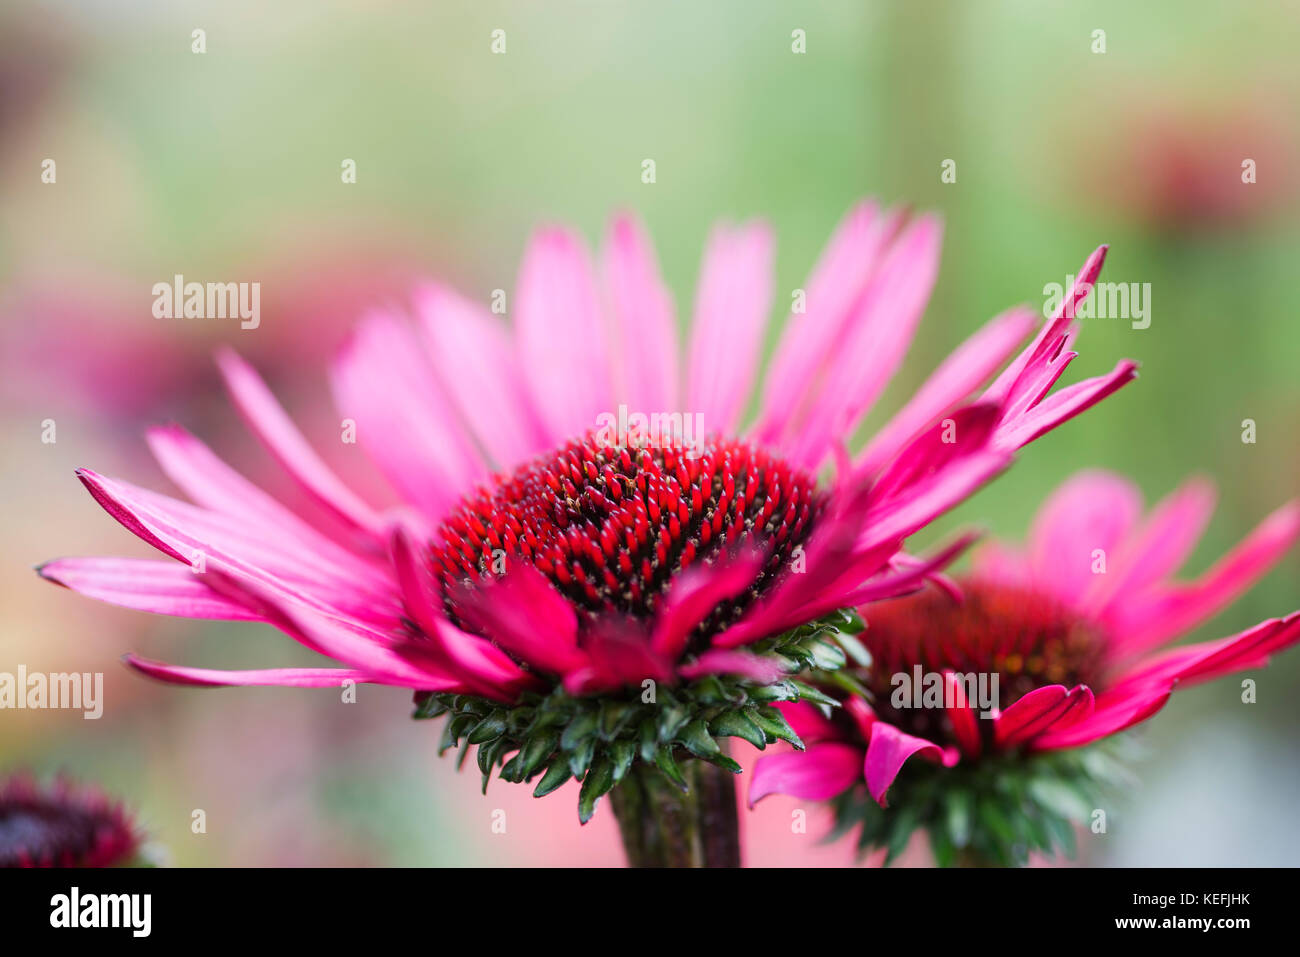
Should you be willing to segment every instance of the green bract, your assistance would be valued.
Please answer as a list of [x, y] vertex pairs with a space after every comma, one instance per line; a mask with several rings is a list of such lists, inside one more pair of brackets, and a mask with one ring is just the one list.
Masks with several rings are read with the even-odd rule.
[[835, 826], [826, 841], [836, 840], [860, 825], [857, 843], [861, 854], [887, 848], [886, 865], [899, 857], [918, 828], [926, 832], [938, 866], [1025, 866], [1032, 851], [1051, 856], [1061, 853], [1072, 859], [1077, 853], [1075, 827], [1091, 825], [1110, 793], [1132, 781], [1126, 768], [1133, 742], [1114, 737], [1091, 747], [1035, 754], [1012, 752], [962, 762], [951, 768], [924, 761], [908, 762], [888, 792], [889, 808], [880, 808], [861, 782], [834, 800]]
[[573, 778], [582, 782], [578, 814], [583, 824], [591, 818], [598, 800], [622, 780], [636, 761], [653, 767], [684, 791], [688, 786], [677, 759], [690, 756], [739, 773], [743, 768], [726, 754], [718, 739], [738, 737], [760, 749], [781, 740], [803, 750], [803, 744], [773, 703], [804, 700], [838, 707], [837, 701], [796, 677], [823, 676], [844, 666], [845, 656], [833, 639], [839, 634], [862, 629], [861, 621], [854, 612], [838, 612], [819, 620], [749, 646], [747, 651], [778, 666], [785, 677], [766, 685], [735, 675], [712, 675], [670, 687], [650, 681], [612, 693], [577, 697], [558, 687], [545, 694], [530, 692], [511, 705], [474, 695], [435, 693], [417, 694], [416, 719], [447, 716], [439, 752], [460, 746], [462, 763], [474, 745], [485, 791], [494, 769], [500, 779], [516, 783], [537, 781], [533, 796], [545, 796]]

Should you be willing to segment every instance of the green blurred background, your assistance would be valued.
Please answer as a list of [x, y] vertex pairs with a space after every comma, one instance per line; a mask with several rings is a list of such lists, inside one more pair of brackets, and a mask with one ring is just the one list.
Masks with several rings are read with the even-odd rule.
[[[218, 667], [293, 664], [310, 657], [267, 629], [161, 619], [99, 605], [38, 582], [30, 566], [61, 554], [148, 554], [86, 497], [71, 471], [81, 465], [167, 489], [143, 451], [140, 427], [175, 418], [255, 475], [264, 467], [220, 393], [208, 354], [224, 342], [253, 358], [296, 414], [328, 424], [324, 363], [362, 304], [400, 298], [412, 275], [435, 275], [486, 301], [492, 288], [510, 289], [529, 230], [547, 220], [571, 221], [596, 241], [613, 209], [633, 208], [649, 223], [682, 322], [689, 314], [703, 240], [715, 219], [765, 217], [778, 231], [778, 312], [849, 205], [866, 194], [942, 213], [947, 226], [941, 275], [921, 332], [883, 405], [892, 409], [945, 354], [987, 317], [1019, 301], [1041, 306], [1045, 283], [1063, 283], [1099, 241], [1113, 244], [1103, 280], [1152, 284], [1152, 323], [1143, 331], [1118, 318], [1088, 321], [1070, 381], [1130, 356], [1142, 362], [1140, 382], [1024, 452], [1016, 468], [922, 538], [924, 542], [970, 521], [1018, 538], [1044, 495], [1079, 467], [1106, 466], [1134, 476], [1152, 501], [1194, 471], [1220, 484], [1221, 505], [1187, 572], [1199, 572], [1300, 487], [1300, 351], [1295, 286], [1300, 4], [1199, 2], [629, 3], [21, 3], [0, 7], [0, 268], [4, 564], [0, 572], [0, 669], [105, 671], [107, 706], [99, 722], [60, 712], [0, 712], [0, 763], [97, 779], [127, 800], [176, 864], [618, 864], [621, 858], [607, 813], [579, 832], [571, 794], [535, 802], [498, 784], [482, 799], [477, 776], [435, 758], [437, 729], [409, 721], [406, 693], [366, 686], [353, 706], [329, 691], [168, 689], [125, 673], [121, 652]], [[1300, 856], [1296, 725], [1300, 654], [1258, 673], [1259, 703], [1242, 706], [1234, 680], [1180, 693], [1148, 728], [1139, 786], [1110, 811], [1110, 833], [1085, 840], [1085, 860], [1105, 864], [1294, 864]], [[153, 320], [151, 285], [174, 275], [262, 282], [262, 328]], [[849, 853], [788, 832], [789, 807], [776, 799], [746, 821], [752, 863], [844, 863]], [[1195, 637], [1215, 637], [1296, 608], [1300, 563], [1295, 556]], [[490, 812], [507, 809], [507, 834], [492, 834]], [[1257, 160], [1258, 183], [1241, 183], [1242, 159]], [[40, 182], [43, 159], [57, 160], [57, 184]], [[58, 422], [58, 443], [40, 443], [43, 420]], [[357, 161], [357, 183], [340, 182], [345, 158]], [[957, 183], [940, 182], [943, 160], [956, 160]], [[206, 30], [206, 54], [191, 53], [193, 29]], [[1240, 441], [1244, 418], [1257, 422], [1257, 443]], [[506, 54], [490, 52], [492, 30], [505, 30]], [[794, 29], [806, 31], [806, 54], [791, 52]], [[640, 181], [645, 158], [656, 161], [657, 182]], [[205, 810], [207, 833], [192, 833], [193, 810]]]

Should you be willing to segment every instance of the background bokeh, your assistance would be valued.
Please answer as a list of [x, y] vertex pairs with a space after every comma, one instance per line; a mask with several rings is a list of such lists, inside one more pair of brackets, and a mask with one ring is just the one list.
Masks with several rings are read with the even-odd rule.
[[[304, 663], [309, 655], [267, 628], [161, 619], [104, 606], [37, 581], [30, 567], [56, 555], [148, 553], [92, 503], [72, 474], [79, 465], [167, 489], [138, 434], [150, 422], [178, 420], [258, 479], [276, 480], [221, 395], [209, 354], [224, 342], [253, 360], [301, 421], [333, 431], [323, 365], [365, 303], [400, 301], [413, 276], [435, 275], [486, 301], [493, 288], [510, 289], [527, 233], [543, 220], [570, 220], [596, 240], [612, 209], [633, 208], [649, 223], [681, 317], [688, 317], [703, 239], [715, 218], [765, 217], [778, 229], [778, 304], [800, 285], [834, 224], [864, 194], [941, 212], [947, 224], [942, 271], [922, 331], [884, 405], [891, 408], [976, 324], [1015, 302], [1042, 303], [1044, 283], [1063, 282], [1099, 241], [1113, 244], [1104, 279], [1152, 284], [1151, 328], [1109, 318], [1088, 322], [1071, 379], [1108, 370], [1122, 354], [1142, 361], [1141, 381], [1026, 451], [1015, 469], [934, 529], [929, 539], [970, 521], [1019, 537], [1041, 497], [1076, 468], [1097, 464], [1130, 473], [1153, 500], [1195, 470], [1221, 485], [1220, 509], [1187, 571], [1197, 573], [1300, 487], [1300, 332], [1296, 311], [1300, 6], [1294, 3], [786, 2], [534, 3], [5, 2], [0, 8], [0, 503], [0, 670], [105, 671], [105, 714], [0, 711], [0, 770], [21, 766], [98, 780], [128, 801], [176, 864], [620, 864], [621, 856], [608, 812], [580, 831], [571, 793], [539, 801], [497, 782], [483, 799], [477, 774], [436, 758], [437, 728], [410, 721], [407, 693], [366, 686], [352, 705], [330, 690], [169, 688], [129, 675], [117, 660], [122, 651], [219, 668]], [[1147, 729], [1139, 786], [1111, 809], [1109, 834], [1084, 839], [1084, 859], [1097, 864], [1293, 864], [1300, 859], [1298, 709], [1300, 653], [1257, 673], [1259, 703], [1243, 706], [1233, 680], [1180, 693]], [[173, 276], [262, 282], [262, 325], [153, 319], [151, 286]], [[773, 798], [745, 820], [751, 864], [847, 863], [850, 848], [816, 846], [820, 823], [791, 834], [791, 801]], [[1300, 605], [1300, 561], [1295, 556], [1196, 637], [1223, 635]], [[1257, 160], [1258, 183], [1241, 183], [1242, 159]], [[507, 54], [489, 52], [491, 30], [506, 31]], [[57, 160], [57, 184], [40, 182], [43, 159]], [[357, 184], [340, 182], [344, 158], [357, 161]], [[793, 29], [806, 30], [807, 54], [791, 53]], [[939, 181], [944, 159], [957, 161], [957, 183]], [[657, 183], [640, 182], [644, 158], [656, 160]], [[206, 30], [207, 53], [191, 53], [193, 29]], [[1244, 418], [1257, 422], [1257, 443], [1241, 443]], [[191, 833], [193, 810], [206, 811], [207, 833]], [[56, 420], [57, 443], [41, 443], [44, 420]], [[490, 829], [496, 808], [507, 810], [506, 834]], [[1106, 32], [1106, 53], [1092, 53], [1096, 29]]]

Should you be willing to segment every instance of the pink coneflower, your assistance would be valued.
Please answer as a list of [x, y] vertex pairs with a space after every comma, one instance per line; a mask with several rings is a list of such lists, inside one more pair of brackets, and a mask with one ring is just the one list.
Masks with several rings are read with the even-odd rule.
[[1194, 107], [1188, 109], [1185, 89], [1178, 96], [1164, 101], [1140, 103], [1125, 110], [1112, 154], [1095, 164], [1088, 175], [1099, 180], [1095, 193], [1110, 199], [1118, 212], [1156, 230], [1181, 239], [1201, 233], [1222, 233], [1249, 226], [1287, 208], [1295, 193], [1289, 177], [1274, 174], [1293, 165], [1295, 145], [1290, 112], [1268, 101], [1268, 95], [1248, 92], [1232, 97], [1228, 104], [1217, 104], [1193, 97]]
[[96, 790], [79, 786], [61, 778], [44, 788], [30, 776], [20, 773], [0, 782], [0, 867], [111, 867], [130, 863], [138, 852], [141, 841], [129, 816], [121, 807]]
[[[865, 448], [852, 457], [844, 445], [901, 362], [936, 277], [941, 229], [933, 216], [912, 219], [865, 202], [847, 215], [807, 283], [805, 312], [792, 316], [772, 364], [757, 421], [742, 432], [772, 298], [772, 236], [763, 224], [717, 228], [706, 249], [688, 349], [680, 363], [676, 323], [649, 241], [635, 219], [620, 217], [611, 226], [599, 273], [576, 236], [560, 227], [542, 230], [527, 249], [515, 295], [513, 328], [443, 286], [428, 285], [416, 296], [417, 327], [388, 312], [365, 316], [332, 370], [338, 413], [406, 504], [381, 513], [343, 485], [297, 431], [253, 370], [229, 352], [219, 362], [235, 403], [270, 452], [305, 491], [352, 531], [344, 542], [327, 539], [217, 459], [201, 442], [174, 426], [148, 436], [164, 472], [197, 503], [190, 505], [84, 469], [79, 477], [106, 510], [170, 560], [67, 559], [43, 566], [42, 576], [96, 598], [158, 613], [267, 622], [345, 667], [218, 671], [127, 658], [147, 675], [183, 684], [336, 686], [348, 679], [414, 688], [422, 716], [450, 713], [444, 742], [477, 744], [480, 769], [518, 782], [540, 776], [539, 795], [578, 777], [584, 821], [600, 796], [645, 766], [686, 787], [674, 756], [692, 755], [734, 770], [715, 738], [738, 735], [761, 744], [792, 735], [771, 704], [811, 690], [783, 677], [836, 652], [809, 625], [840, 610], [914, 589], [967, 543], [963, 538], [925, 561], [903, 553], [903, 540], [1005, 469], [1017, 449], [1132, 380], [1134, 364], [1050, 393], [1073, 354], [1073, 310], [1101, 269], [1104, 247], [1090, 256], [1062, 310], [985, 390], [978, 391], [1024, 345], [1036, 322], [1027, 308], [999, 315], [964, 344]], [[637, 787], [637, 800], [657, 800], [658, 777]]]
[[[1266, 664], [1270, 655], [1300, 641], [1300, 613], [1268, 621], [1227, 638], [1168, 649], [1164, 647], [1226, 606], [1275, 564], [1300, 535], [1300, 503], [1280, 508], [1201, 578], [1186, 584], [1170, 579], [1197, 542], [1213, 508], [1214, 489], [1201, 479], [1187, 482], [1143, 518], [1139, 491], [1127, 480], [1106, 472], [1083, 472], [1065, 483], [1039, 511], [1024, 551], [993, 542], [977, 551], [973, 571], [959, 582], [960, 594], [936, 588], [872, 607], [854, 645], [864, 664], [846, 671], [858, 691], [832, 719], [803, 702], [782, 708], [808, 747], [806, 754], [765, 756], [755, 765], [750, 803], [774, 792], [816, 799], [833, 799], [862, 782], [878, 806], [898, 805], [899, 815], [865, 812], [846, 796], [840, 811], [864, 817], [864, 847], [900, 839], [894, 825], [926, 826], [938, 851], [972, 847], [995, 863], [1007, 863], [1008, 846], [1045, 849], [1059, 835], [1032, 832], [1050, 822], [1063, 775], [1085, 797], [1087, 770], [1066, 756], [1038, 767], [1027, 757], [1082, 748], [1146, 720], [1163, 707], [1174, 689]], [[994, 801], [989, 813], [1016, 832], [1017, 842], [978, 832], [968, 812], [982, 801]], [[999, 700], [989, 720], [982, 719], [974, 675], [996, 676]], [[1053, 781], [1021, 792], [1002, 787], [1012, 806], [996, 807], [994, 783], [1009, 778]], [[934, 701], [917, 708], [909, 688], [915, 674], [936, 675]], [[946, 787], [970, 805], [956, 836], [947, 829]]]

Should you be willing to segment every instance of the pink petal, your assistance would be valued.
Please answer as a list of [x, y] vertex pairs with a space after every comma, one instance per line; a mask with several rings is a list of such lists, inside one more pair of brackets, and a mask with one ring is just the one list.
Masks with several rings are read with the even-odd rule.
[[[964, 599], [964, 592], [959, 582], [954, 578], [936, 569], [926, 568], [930, 563], [929, 559], [911, 555], [900, 551], [893, 559], [894, 565], [904, 570], [925, 569], [926, 582], [933, 585], [947, 596], [952, 601], [960, 604]], [[967, 542], [963, 543], [963, 550], [978, 539], [978, 532], [970, 532]]]
[[338, 565], [309, 542], [304, 543], [287, 536], [267, 537], [264, 529], [225, 515], [219, 515], [83, 469], [78, 477], [106, 511], [140, 538], [188, 566], [202, 557], [203, 567], [211, 571], [226, 570], [242, 581], [258, 581], [276, 593], [330, 612], [356, 616], [386, 627], [396, 623], [399, 610], [391, 583], [375, 574], [363, 574], [358, 568]]
[[1144, 599], [1127, 602], [1117, 608], [1110, 618], [1110, 625], [1121, 637], [1123, 653], [1133, 653], [1154, 647], [1208, 619], [1249, 588], [1273, 567], [1300, 537], [1300, 503], [1292, 502], [1279, 509], [1267, 518], [1242, 542], [1197, 581], [1187, 585], [1174, 585], [1150, 590]]
[[437, 383], [435, 373], [414, 333], [395, 317], [374, 312], [362, 320], [335, 361], [330, 374], [339, 415], [355, 421], [358, 439], [393, 487], [431, 519], [439, 519], [471, 486], [486, 475], [483, 462]]
[[1190, 686], [1241, 670], [1265, 665], [1271, 655], [1300, 641], [1300, 612], [1283, 619], [1271, 619], [1230, 637], [1176, 648], [1134, 666], [1115, 678], [1111, 690], [1120, 693], [1147, 686], [1167, 686], [1175, 682], [1182, 686]]
[[1018, 550], [1002, 542], [990, 541], [981, 545], [973, 554], [973, 575], [977, 580], [1001, 583], [1015, 587], [1030, 587], [1035, 584], [1033, 570], [1027, 557]]
[[523, 689], [540, 686], [540, 680], [518, 666], [506, 653], [486, 639], [463, 631], [444, 619], [436, 619], [434, 632], [430, 636], [453, 665], [457, 674], [477, 688], [478, 693], [498, 700], [509, 701], [515, 699]]
[[518, 562], [502, 578], [457, 593], [457, 614], [470, 628], [490, 639], [539, 670], [563, 675], [587, 663], [587, 656], [578, 649], [578, 621], [573, 605], [561, 595], [542, 573], [526, 563]]
[[919, 590], [934, 578], [940, 570], [955, 561], [977, 538], [977, 533], [969, 532], [958, 536], [926, 558], [908, 561], [901, 571], [874, 575], [845, 591], [839, 589], [844, 579], [838, 579], [834, 584], [823, 589], [823, 597], [820, 604], [804, 607], [820, 609], [814, 618], [837, 608], [853, 607], [900, 596]]
[[948, 760], [939, 746], [927, 740], [907, 734], [884, 721], [877, 721], [871, 727], [871, 737], [864, 763], [864, 770], [869, 792], [881, 807], [887, 807], [886, 793], [909, 758], [918, 753], [943, 761]]
[[208, 509], [230, 516], [241, 523], [254, 522], [262, 531], [289, 538], [340, 567], [352, 569], [360, 576], [374, 578], [378, 573], [375, 565], [329, 539], [217, 457], [204, 443], [177, 425], [148, 429], [147, 441], [163, 472], [196, 503]]
[[855, 539], [861, 529], [870, 489], [860, 482], [857, 488], [840, 489], [820, 519], [805, 547], [806, 568], [804, 573], [785, 576], [744, 614], [741, 620], [712, 639], [715, 647], [738, 647], [809, 621], [800, 611], [808, 604], [824, 596], [827, 584], [843, 577], [850, 562], [854, 565], [853, 571], [878, 571], [899, 548], [896, 542], [874, 554], [855, 551]]
[[643, 413], [670, 412], [678, 409], [678, 346], [673, 303], [661, 277], [652, 242], [638, 219], [631, 215], [621, 215], [611, 223], [605, 247], [604, 273], [618, 345], [617, 353], [622, 359], [622, 385], [620, 395], [632, 409]]
[[987, 404], [973, 404], [954, 411], [946, 420], [932, 425], [916, 437], [895, 459], [876, 480], [872, 493], [875, 503], [885, 503], [897, 495], [905, 495], [921, 480], [937, 473], [954, 460], [984, 449], [1000, 414], [998, 406]]
[[832, 236], [805, 286], [804, 313], [789, 315], [768, 375], [761, 418], [756, 431], [760, 441], [779, 446], [821, 384], [823, 367], [842, 339], [857, 303], [880, 262], [880, 254], [896, 234], [904, 216], [900, 213], [882, 215], [874, 201], [864, 201], [849, 211]]
[[807, 800], [818, 801], [828, 800], [840, 794], [860, 779], [863, 756], [861, 747], [840, 743], [824, 742], [809, 746], [805, 752], [788, 752], [764, 756], [756, 762], [749, 787], [748, 803], [751, 808], [763, 798], [771, 794], [784, 794]]
[[819, 707], [804, 701], [778, 703], [775, 707], [779, 710], [796, 734], [807, 744], [841, 737], [840, 732], [834, 723], [822, 713]]
[[1064, 720], [1068, 727], [1086, 718], [1094, 706], [1092, 691], [1083, 685], [1068, 689], [1061, 685], [1050, 685], [1035, 689], [1020, 698], [994, 719], [994, 742], [999, 749], [1009, 749], [1032, 740], [1037, 736], [1059, 725]]
[[1031, 332], [1038, 320], [1032, 311], [1023, 308], [1011, 310], [991, 320], [948, 357], [921, 387], [903, 409], [890, 419], [887, 425], [877, 433], [860, 456], [856, 467], [863, 472], [875, 472], [905, 444], [972, 393], [1006, 360]]
[[[1122, 359], [1111, 373], [1081, 381], [1050, 396], [1033, 408], [1019, 415], [1009, 414], [996, 433], [996, 446], [1010, 450], [1019, 449], [1096, 404], [1136, 378], [1137, 363]], [[1061, 365], [1056, 374], [1065, 369]]]
[[1077, 307], [1091, 291], [1104, 263], [1109, 246], [1103, 244], [1090, 255], [1078, 272], [1074, 286], [1067, 292], [1052, 319], [1045, 325], [1030, 347], [1015, 359], [984, 394], [984, 399], [1002, 403], [1018, 415], [1037, 402], [1061, 373], [1056, 360], [1063, 355], [1064, 346], [1072, 336]]
[[1117, 733], [1145, 720], [1162, 708], [1167, 701], [1172, 690], [1169, 686], [1145, 688], [1128, 695], [1106, 692], [1097, 697], [1094, 710], [1089, 718], [1070, 725], [1062, 730], [1055, 730], [1037, 737], [1031, 744], [1032, 750], [1052, 750], [1082, 746], [1104, 737]]
[[1137, 534], [1131, 536], [1121, 555], [1113, 562], [1107, 576], [1099, 576], [1088, 598], [1089, 608], [1097, 609], [1099, 618], [1109, 602], [1118, 606], [1175, 573], [1190, 554], [1201, 536], [1213, 511], [1216, 494], [1212, 483], [1204, 479], [1193, 479], [1186, 482], [1157, 505], [1145, 521]]
[[863, 523], [865, 531], [859, 541], [859, 548], [864, 550], [880, 544], [905, 538], [968, 497], [1008, 467], [1011, 459], [1002, 453], [981, 452], [960, 459], [930, 477], [916, 483], [905, 496], [900, 496], [880, 505], [872, 505]]
[[1079, 607], [1098, 577], [1093, 571], [1096, 550], [1104, 551], [1107, 573], [1112, 561], [1118, 560], [1128, 537], [1136, 526], [1142, 511], [1141, 494], [1133, 483], [1113, 473], [1094, 470], [1078, 473], [1053, 492], [1034, 519], [1029, 538], [1029, 557], [1039, 583], [1050, 588], [1069, 604]]
[[1075, 309], [1092, 290], [1105, 257], [1106, 246], [1096, 249], [1081, 269], [1074, 286], [1063, 298], [1060, 307], [1029, 348], [1020, 354], [984, 394], [983, 400], [997, 403], [1003, 410], [1003, 418], [994, 436], [994, 447], [1009, 452], [1020, 448], [1100, 401], [1136, 377], [1136, 364], [1127, 360], [1121, 361], [1111, 373], [1075, 384], [1053, 395], [1047, 396], [1077, 353], [1067, 349], [1076, 332]]
[[218, 353], [218, 365], [233, 400], [250, 428], [291, 477], [317, 502], [345, 523], [362, 530], [377, 538], [382, 537], [386, 523], [381, 515], [364, 502], [337, 477], [311, 448], [254, 370], [231, 350]]
[[842, 703], [842, 713], [852, 721], [860, 738], [865, 741], [870, 741], [873, 727], [879, 720], [874, 711], [861, 697], [851, 696]]
[[714, 649], [704, 652], [694, 663], [678, 668], [678, 673], [682, 678], [693, 679], [711, 674], [727, 674], [739, 676], [761, 684], [766, 684], [776, 681], [783, 673], [782, 669], [772, 661], [747, 652], [721, 649]]
[[564, 680], [565, 691], [574, 695], [583, 695], [638, 684], [648, 679], [658, 682], [668, 682], [673, 676], [671, 663], [652, 649], [643, 628], [635, 620], [596, 619], [584, 634], [584, 649], [591, 662], [589, 666], [568, 673]]
[[176, 562], [122, 558], [67, 558], [49, 562], [36, 569], [42, 578], [92, 598], [135, 610], [197, 619], [258, 621], [262, 617], [238, 602], [215, 591], [187, 566]]
[[1180, 687], [1187, 687], [1247, 668], [1264, 667], [1272, 655], [1300, 642], [1300, 613], [1293, 613], [1285, 618], [1268, 621], [1235, 637], [1205, 656], [1187, 664], [1175, 675]]
[[304, 600], [266, 582], [236, 571], [210, 570], [204, 574], [204, 580], [222, 594], [238, 594], [268, 622], [308, 648], [367, 674], [367, 680], [419, 690], [468, 691], [467, 683], [437, 660], [427, 644], [413, 640], [401, 632], [379, 631], [362, 621], [323, 611]]
[[499, 648], [482, 637], [465, 632], [450, 623], [430, 588], [431, 576], [423, 566], [421, 546], [402, 530], [395, 530], [390, 541], [391, 555], [402, 593], [404, 607], [427, 638], [428, 652], [440, 667], [458, 676], [477, 693], [499, 700], [509, 699], [535, 680], [525, 672]]
[[282, 668], [234, 671], [186, 667], [166, 664], [129, 654], [123, 658], [128, 665], [145, 675], [169, 683], [197, 686], [276, 686], [299, 687], [341, 687], [345, 681], [372, 682], [377, 680], [363, 671], [348, 669], [318, 668]]
[[750, 586], [762, 565], [763, 557], [760, 553], [746, 553], [714, 566], [699, 566], [689, 569], [672, 582], [656, 620], [651, 646], [667, 660], [674, 661], [681, 656], [691, 633], [699, 623], [720, 604]]
[[955, 674], [950, 672], [945, 675], [945, 684], [954, 706], [944, 708], [954, 735], [957, 739], [962, 754], [970, 758], [977, 758], [982, 750], [982, 733], [979, 722], [985, 720], [978, 715], [966, 696], [964, 683], [956, 678]]
[[518, 282], [516, 335], [525, 378], [537, 407], [555, 439], [561, 440], [595, 428], [599, 414], [615, 411], [607, 330], [599, 308], [597, 285], [587, 251], [579, 238], [563, 228], [553, 227], [536, 232], [525, 253]]
[[428, 354], [433, 368], [462, 421], [470, 423], [478, 440], [500, 469], [513, 466], [550, 446], [550, 437], [533, 409], [509, 330], [485, 309], [437, 283], [429, 283], [419, 289], [415, 295], [416, 309], [429, 347]]
[[701, 269], [689, 355], [686, 412], [702, 414], [705, 432], [732, 433], [747, 405], [755, 379], [773, 290], [774, 239], [769, 228], [759, 223], [733, 228], [716, 228], [710, 237]]
[[791, 463], [815, 469], [828, 452], [835, 437], [850, 434], [887, 385], [901, 363], [926, 306], [938, 272], [942, 228], [938, 218], [926, 216], [914, 221], [894, 243], [857, 307], [845, 337], [831, 357], [824, 385], [786, 450]]

